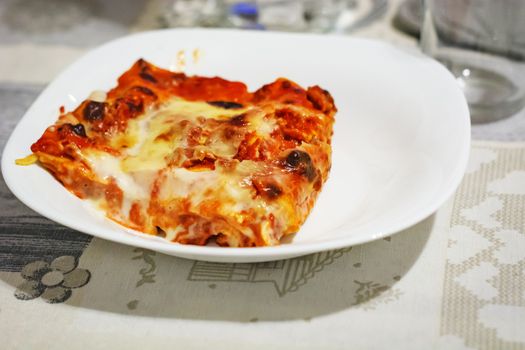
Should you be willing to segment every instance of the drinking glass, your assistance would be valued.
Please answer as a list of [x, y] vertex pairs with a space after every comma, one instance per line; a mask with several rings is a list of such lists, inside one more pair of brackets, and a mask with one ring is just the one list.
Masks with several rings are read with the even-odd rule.
[[255, 0], [259, 10], [258, 22], [265, 28], [272, 30], [299, 31], [304, 31], [306, 28], [306, 22], [304, 16], [304, 0]]
[[465, 94], [471, 113], [472, 123], [491, 122], [511, 115], [519, 111], [525, 103], [525, 0], [422, 0], [424, 12], [420, 43], [422, 51], [444, 64], [452, 73]]
[[350, 2], [346, 0], [308, 0], [304, 2], [305, 10], [304, 14], [309, 26], [309, 30], [315, 32], [327, 32], [334, 31], [337, 27], [339, 18], [347, 8], [354, 4], [354, 2]]
[[163, 13], [161, 15], [162, 19], [168, 27], [197, 27], [201, 26], [208, 27], [214, 27], [219, 25], [225, 17], [224, 4], [224, 0], [169, 0], [164, 3]]

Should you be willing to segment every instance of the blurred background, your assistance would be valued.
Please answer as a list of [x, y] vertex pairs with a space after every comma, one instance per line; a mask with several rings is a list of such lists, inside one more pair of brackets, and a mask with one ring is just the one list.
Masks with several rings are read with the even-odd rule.
[[403, 32], [413, 35], [417, 35], [420, 16], [419, 0], [257, 0], [247, 1], [225, 0], [111, 0], [1, 0], [0, 5], [0, 44], [8, 44], [25, 42], [39, 44], [56, 44], [83, 47], [94, 46], [131, 32], [172, 27], [214, 27], [305, 32], [348, 34], [361, 31], [379, 22], [391, 25]]
[[417, 48], [417, 36], [421, 9], [420, 0], [255, 0], [247, 1], [225, 0], [15, 0], [0, 0], [0, 77], [3, 82], [47, 84], [66, 67], [92, 48], [111, 40], [135, 32], [167, 28], [205, 27], [210, 28], [238, 28], [248, 30], [298, 32], [308, 32], [356, 36], [383, 40], [398, 45]]
[[[422, 52], [441, 61], [454, 73], [465, 93], [473, 102], [482, 104], [480, 108], [471, 103], [472, 112], [480, 111], [479, 122], [491, 122], [518, 113], [525, 104], [525, 41], [522, 34], [525, 29], [525, 22], [518, 20], [525, 15], [525, 1], [517, 0], [496, 3], [492, 0], [254, 0], [247, 1], [227, 0], [0, 0], [0, 77], [4, 85], [9, 83], [37, 85], [49, 83], [66, 67], [92, 48], [125, 35], [142, 31], [169, 28], [233, 28], [245, 30], [317, 33], [327, 35], [344, 35], [382, 40], [409, 50], [418, 50], [420, 32], [423, 27], [423, 40], [430, 44]], [[450, 64], [439, 58], [440, 48], [451, 45], [467, 58], [468, 64]], [[501, 66], [510, 72], [505, 79], [495, 79], [493, 74], [487, 72], [497, 66], [491, 59], [494, 55], [505, 60]], [[501, 126], [504, 133], [525, 129], [525, 112], [521, 117]], [[480, 51], [490, 59], [480, 67], [468, 66], [478, 61], [465, 55], [471, 51]], [[429, 13], [427, 25], [423, 25], [423, 2], [439, 5], [440, 10]], [[492, 103], [496, 97], [513, 102], [507, 108], [500, 103]], [[463, 76], [463, 72], [472, 72], [468, 77]], [[495, 89], [498, 81], [505, 82]], [[437, 32], [439, 41], [432, 38]], [[519, 127], [512, 123], [519, 119]], [[490, 127], [492, 132], [500, 125]], [[498, 17], [494, 15], [494, 11], [502, 14]], [[492, 13], [492, 19], [485, 14]]]

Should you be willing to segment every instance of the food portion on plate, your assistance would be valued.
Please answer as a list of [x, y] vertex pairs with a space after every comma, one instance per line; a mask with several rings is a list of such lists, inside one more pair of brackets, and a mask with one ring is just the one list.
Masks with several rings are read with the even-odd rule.
[[304, 89], [290, 80], [281, 78], [251, 93], [243, 83], [214, 78], [191, 76], [162, 69], [140, 59], [118, 79], [118, 85], [107, 93], [95, 92], [72, 112], [61, 111], [59, 118], [31, 147], [33, 153], [25, 162], [37, 161], [70, 191], [78, 197], [92, 201], [106, 213], [107, 217], [127, 227], [150, 234], [162, 236], [171, 241], [186, 244], [204, 245], [212, 238], [221, 246], [244, 247], [277, 245], [282, 237], [297, 232], [307, 217], [328, 175], [331, 164], [331, 138], [336, 108], [330, 93], [317, 86]]

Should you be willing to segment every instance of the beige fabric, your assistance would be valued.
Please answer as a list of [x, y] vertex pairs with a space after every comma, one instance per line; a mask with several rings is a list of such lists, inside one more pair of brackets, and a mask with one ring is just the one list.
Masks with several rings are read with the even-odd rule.
[[[7, 302], [0, 313], [0, 323], [9, 325], [4, 329], [9, 347], [26, 348], [36, 344], [66, 346], [71, 345], [70, 335], [83, 340], [75, 345], [79, 348], [101, 344], [122, 345], [123, 340], [129, 348], [157, 348], [164, 344], [178, 344], [184, 349], [211, 343], [217, 349], [230, 349], [234, 344], [259, 348], [346, 348], [350, 345], [382, 347], [386, 339], [399, 346], [413, 341], [415, 348], [420, 348], [433, 338], [439, 327], [440, 304], [432, 301], [439, 301], [443, 282], [440, 277], [429, 280], [427, 275], [443, 276], [443, 265], [433, 263], [442, 260], [445, 244], [439, 222], [445, 222], [438, 214], [404, 233], [371, 244], [279, 262], [260, 264], [218, 264], [184, 260], [95, 239], [82, 256], [79, 266], [90, 271], [92, 276], [88, 285], [73, 291], [72, 297], [63, 304], [49, 304], [40, 298], [22, 302], [13, 297], [13, 289], [24, 280], [18, 273], [4, 273], [0, 277], [5, 283], [0, 286], [1, 299]], [[32, 337], [23, 336], [30, 329]], [[376, 331], [383, 335], [377, 338]]]
[[508, 145], [503, 148], [488, 144], [481, 144], [473, 149], [469, 170], [459, 190], [455, 195], [449, 235], [445, 281], [445, 291], [441, 329], [441, 334], [453, 334], [464, 338], [467, 345], [480, 349], [517, 349], [525, 347], [525, 173], [525, 151], [523, 147]]
[[210, 346], [219, 349], [238, 347], [289, 349], [341, 349], [356, 348], [381, 349], [386, 347], [409, 349], [515, 349], [524, 348], [525, 300], [524, 290], [525, 242], [523, 219], [525, 203], [525, 144], [474, 143], [469, 171], [456, 195], [434, 215], [411, 228], [389, 238], [355, 247], [277, 262], [257, 264], [220, 264], [186, 260], [94, 239], [81, 257], [76, 269], [88, 270], [92, 277], [86, 285], [72, 289], [71, 297], [63, 303], [50, 304], [41, 297], [31, 300], [20, 300], [14, 297], [15, 288], [25, 281], [21, 273], [1, 273], [0, 296], [0, 334], [6, 348], [25, 349], [33, 347], [106, 348], [125, 346], [129, 349], [159, 348], [173, 345], [186, 349]]

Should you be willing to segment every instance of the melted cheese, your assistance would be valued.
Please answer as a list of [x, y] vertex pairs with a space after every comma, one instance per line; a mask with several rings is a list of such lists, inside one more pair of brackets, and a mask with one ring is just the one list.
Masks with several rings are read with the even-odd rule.
[[[328, 171], [330, 152], [329, 144], [335, 108], [328, 93], [317, 87], [306, 90], [285, 79], [279, 79], [252, 93], [241, 83], [231, 82], [220, 78], [192, 77], [173, 73], [140, 60], [118, 79], [118, 85], [107, 93], [96, 92], [69, 114], [62, 108], [58, 119], [31, 148], [40, 163], [78, 197], [88, 199], [105, 211], [109, 218], [130, 228], [167, 238], [183, 244], [204, 244], [215, 235], [218, 245], [241, 246], [275, 245], [283, 235], [296, 231], [305, 218]], [[287, 166], [283, 160], [288, 158], [293, 148], [310, 153], [310, 160], [301, 156], [297, 166]], [[306, 149], [311, 138], [316, 140], [312, 153]], [[246, 107], [227, 101], [247, 101]], [[27, 164], [35, 160], [30, 157], [17, 162]], [[190, 102], [180, 96], [200, 100]], [[315, 183], [310, 170], [315, 170]], [[323, 111], [314, 109], [321, 106]]]
[[[183, 146], [184, 140], [180, 138], [180, 129], [179, 122], [186, 120], [193, 124], [197, 124], [199, 118], [208, 118], [220, 120], [227, 120], [246, 111], [248, 108], [229, 110], [213, 106], [204, 102], [192, 102], [179, 99], [172, 99], [171, 101], [157, 109], [148, 112], [139, 118], [130, 121], [127, 131], [121, 138], [129, 140], [127, 144], [133, 147], [126, 151], [122, 163], [122, 171], [131, 172], [141, 170], [159, 170], [166, 166], [167, 157], [178, 147]], [[231, 156], [232, 150], [225, 144], [221, 142], [214, 142], [211, 151], [220, 156]], [[164, 138], [160, 136], [163, 135], [168, 135]]]
[[125, 192], [126, 196], [135, 199], [149, 198], [149, 191], [138, 181], [130, 174], [121, 170], [120, 158], [101, 152], [92, 151], [88, 153], [84, 153], [84, 156], [91, 168], [101, 180], [108, 182], [112, 178], [116, 181], [117, 185]]
[[192, 194], [192, 201], [199, 202], [203, 199], [202, 195], [205, 190], [212, 187], [218, 179], [217, 173], [212, 171], [195, 172], [182, 168], [171, 168], [166, 174], [166, 179], [162, 184], [159, 196], [160, 199], [169, 199], [175, 197], [180, 197], [185, 198]]
[[262, 110], [257, 110], [256, 112], [251, 114], [249, 121], [251, 125], [251, 128], [255, 131], [260, 135], [264, 137], [268, 137], [272, 133], [276, 127], [275, 120], [269, 119], [266, 111]]
[[[246, 111], [248, 108], [229, 110], [214, 106], [204, 102], [191, 102], [176, 98], [158, 108], [147, 111], [141, 116], [128, 122], [128, 126], [125, 133], [116, 135], [111, 140], [111, 145], [122, 153], [119, 157], [104, 152], [91, 150], [83, 153], [83, 157], [97, 176], [106, 183], [113, 178], [124, 193], [124, 207], [129, 208], [131, 201], [149, 199], [152, 184], [157, 176], [159, 170], [166, 168], [168, 158], [176, 148], [186, 146], [179, 122], [188, 121], [193, 126], [197, 125], [200, 118], [211, 118], [219, 120], [227, 120]], [[164, 198], [185, 197], [191, 193], [203, 195], [204, 191], [218, 181], [216, 173], [210, 171], [196, 172], [181, 168], [173, 168], [159, 196]], [[210, 151], [221, 157], [233, 156], [237, 150], [226, 143], [216, 140], [209, 147]], [[196, 202], [204, 198], [194, 197]], [[232, 195], [237, 190], [231, 189]], [[237, 195], [239, 200], [246, 200]]]
[[[121, 156], [113, 156], [107, 153], [92, 151], [84, 155], [94, 172], [102, 179], [114, 178], [125, 193], [129, 193], [134, 197], [141, 197], [148, 194], [136, 184], [132, 175], [139, 172], [155, 172], [166, 167], [168, 157], [178, 147], [185, 147], [185, 141], [181, 134], [181, 127], [179, 123], [183, 121], [188, 121], [193, 125], [197, 125], [199, 118], [211, 118], [219, 120], [227, 120], [248, 110], [248, 108], [230, 110], [214, 106], [204, 102], [192, 102], [175, 98], [159, 108], [148, 111], [138, 118], [129, 121], [128, 126], [125, 133], [117, 135], [112, 138], [111, 145], [121, 151]], [[219, 156], [233, 156], [231, 147], [218, 139], [209, 146], [210, 150]], [[179, 168], [180, 172], [175, 175], [187, 181], [191, 176], [202, 177], [202, 174], [190, 175], [194, 172]]]
[[[119, 156], [92, 150], [85, 152], [83, 157], [97, 176], [107, 183], [113, 178], [124, 194], [120, 220], [126, 223], [132, 203], [142, 203], [143, 209], [148, 207], [154, 182], [160, 183], [158, 195], [159, 200], [168, 202], [172, 199], [185, 198], [190, 202], [189, 212], [199, 212], [199, 206], [211, 199], [221, 199], [218, 211], [232, 227], [243, 227], [243, 234], [251, 239], [255, 239], [252, 229], [246, 226], [247, 221], [244, 212], [251, 209], [262, 212], [277, 210], [256, 197], [251, 182], [252, 173], [267, 172], [264, 164], [248, 160], [238, 163], [234, 172], [229, 171], [217, 163], [215, 171], [208, 170], [196, 171], [180, 167], [168, 167], [168, 162], [178, 148], [184, 152], [188, 147], [188, 133], [190, 129], [210, 125], [220, 128], [232, 127], [221, 123], [245, 112], [246, 124], [243, 128], [268, 137], [276, 127], [275, 121], [266, 117], [267, 111], [252, 107], [228, 110], [202, 102], [192, 102], [174, 98], [160, 107], [146, 111], [143, 115], [128, 121], [126, 132], [113, 136], [110, 144], [120, 152]], [[222, 131], [212, 130], [206, 143], [192, 146], [193, 151], [205, 154], [212, 153], [215, 157], [230, 159], [236, 154], [238, 145], [223, 140]], [[192, 238], [193, 233], [189, 233], [181, 227], [165, 227], [167, 239], [174, 240], [180, 233]], [[261, 228], [265, 237], [272, 230], [267, 221]], [[206, 124], [207, 119], [219, 121]]]

